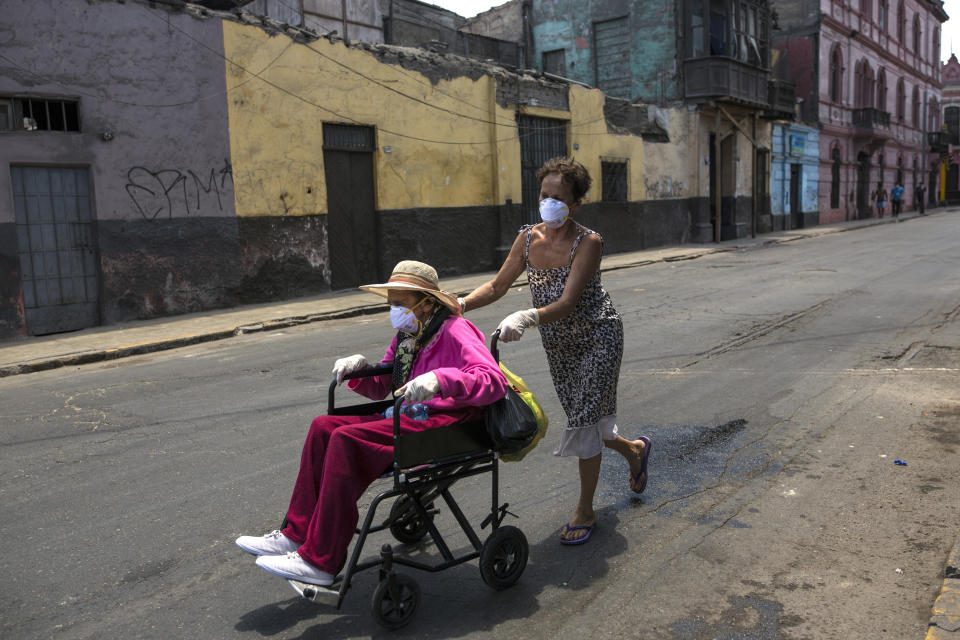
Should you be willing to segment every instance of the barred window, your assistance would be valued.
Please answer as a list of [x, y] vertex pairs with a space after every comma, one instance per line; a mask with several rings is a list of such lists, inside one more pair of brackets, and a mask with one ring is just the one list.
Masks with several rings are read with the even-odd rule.
[[608, 202], [628, 202], [627, 177], [627, 162], [612, 162], [602, 161], [601, 166], [602, 188], [602, 200]]
[[35, 98], [18, 98], [0, 98], [0, 131], [16, 131], [20, 130], [76, 132], [80, 131], [78, 100]]

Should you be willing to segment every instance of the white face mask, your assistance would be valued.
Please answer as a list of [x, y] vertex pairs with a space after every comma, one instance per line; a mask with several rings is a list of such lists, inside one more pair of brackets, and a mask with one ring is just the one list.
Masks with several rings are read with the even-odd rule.
[[419, 322], [411, 309], [401, 306], [391, 305], [390, 312], [390, 318], [392, 326], [397, 330], [409, 333], [417, 333], [419, 326]]
[[539, 202], [539, 209], [540, 215], [545, 225], [550, 228], [555, 229], [561, 227], [565, 223], [569, 216], [569, 208], [564, 202], [550, 198], [545, 198]]

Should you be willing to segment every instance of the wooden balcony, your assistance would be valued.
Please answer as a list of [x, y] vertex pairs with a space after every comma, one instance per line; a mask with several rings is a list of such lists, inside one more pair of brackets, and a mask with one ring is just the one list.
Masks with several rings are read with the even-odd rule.
[[686, 99], [695, 101], [716, 99], [733, 101], [759, 107], [767, 107], [769, 71], [730, 58], [714, 56], [710, 57], [689, 59], [684, 62], [684, 94]]
[[768, 110], [766, 116], [781, 119], [793, 119], [796, 114], [796, 84], [786, 81], [777, 79], [773, 79], [768, 82]]

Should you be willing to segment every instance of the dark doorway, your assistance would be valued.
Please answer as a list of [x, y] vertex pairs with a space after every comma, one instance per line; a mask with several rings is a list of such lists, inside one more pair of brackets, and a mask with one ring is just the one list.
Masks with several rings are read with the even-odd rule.
[[758, 199], [757, 210], [757, 215], [762, 219], [768, 219], [770, 215], [770, 194], [769, 189], [770, 183], [769, 160], [769, 150], [759, 148], [756, 152], [756, 191]]
[[840, 152], [837, 147], [832, 150], [831, 180], [830, 203], [831, 209], [838, 209], [840, 206], [840, 188], [841, 166]]
[[870, 200], [870, 164], [869, 155], [864, 152], [858, 154], [856, 203], [858, 215], [857, 217], [862, 219], [870, 217], [872, 213], [872, 206]]
[[717, 146], [715, 133], [709, 133], [709, 208], [711, 212], [710, 221], [712, 227], [713, 227], [711, 239], [717, 239], [716, 229], [718, 212], [716, 208], [717, 172]]
[[521, 167], [523, 219], [528, 223], [534, 224], [539, 222], [538, 206], [539, 198], [539, 183], [536, 177], [537, 170], [548, 160], [555, 157], [567, 155], [566, 131], [567, 121], [527, 116], [517, 116], [521, 149]]
[[938, 192], [939, 191], [937, 181], [939, 174], [939, 167], [937, 163], [932, 163], [929, 175], [927, 194], [927, 205], [934, 206], [937, 204]]
[[327, 237], [332, 289], [350, 288], [365, 283], [376, 282], [379, 278], [379, 272], [373, 172], [373, 157], [375, 134], [372, 127], [323, 124], [324, 141], [323, 151], [328, 211]]
[[32, 336], [76, 330], [99, 325], [99, 260], [95, 242], [87, 168], [22, 167], [12, 166], [11, 170], [21, 282], [27, 330]]
[[960, 165], [951, 162], [948, 167], [946, 176], [945, 195], [946, 201], [951, 205], [960, 203]]
[[736, 134], [729, 134], [722, 138], [720, 145], [720, 184], [721, 206], [721, 240], [729, 240], [739, 238], [735, 201], [736, 179], [736, 165], [734, 161], [734, 155], [736, 144]]
[[801, 171], [802, 167], [800, 164], [790, 164], [790, 182], [789, 201], [791, 216], [791, 228], [804, 228], [801, 195], [802, 175]]

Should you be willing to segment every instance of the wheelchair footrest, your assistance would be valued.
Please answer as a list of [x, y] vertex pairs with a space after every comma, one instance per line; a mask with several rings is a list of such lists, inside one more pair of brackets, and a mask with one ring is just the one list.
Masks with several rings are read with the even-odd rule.
[[336, 585], [329, 587], [325, 587], [290, 579], [288, 582], [295, 591], [302, 597], [315, 603], [333, 606], [337, 606], [340, 596], [339, 590], [334, 588]]

